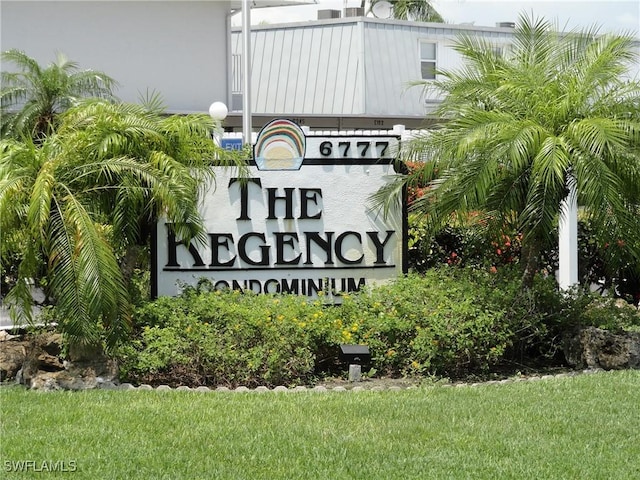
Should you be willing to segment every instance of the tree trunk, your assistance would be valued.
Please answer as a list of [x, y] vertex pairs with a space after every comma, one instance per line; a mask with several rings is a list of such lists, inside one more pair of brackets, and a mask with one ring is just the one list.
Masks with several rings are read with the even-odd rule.
[[535, 275], [539, 270], [539, 264], [540, 244], [537, 242], [528, 242], [523, 244], [521, 258], [524, 264], [522, 279], [523, 287], [528, 288], [532, 286]]

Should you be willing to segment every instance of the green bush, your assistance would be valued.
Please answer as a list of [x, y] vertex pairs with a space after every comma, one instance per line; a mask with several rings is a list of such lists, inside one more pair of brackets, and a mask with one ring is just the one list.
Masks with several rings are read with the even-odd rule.
[[628, 328], [640, 324], [640, 317], [635, 309], [616, 306], [614, 300], [576, 290], [567, 294], [559, 294], [555, 280], [539, 275], [530, 289], [522, 288], [519, 270], [511, 265], [495, 269], [465, 268], [448, 266], [429, 270], [423, 274], [412, 274], [385, 285], [342, 296], [342, 305], [327, 306], [320, 300], [313, 301], [293, 295], [270, 296], [234, 291], [212, 291], [206, 282], [197, 288], [187, 288], [179, 298], [164, 297], [140, 307], [135, 314], [135, 337], [118, 352], [123, 380], [145, 383], [179, 385], [275, 386], [313, 383], [320, 376], [345, 372], [337, 357], [340, 344], [364, 344], [369, 346], [372, 356], [371, 371], [383, 375], [430, 375], [456, 377], [488, 373], [499, 366], [557, 364], [562, 362], [561, 341], [564, 333], [578, 326], [592, 325], [612, 329]]
[[325, 361], [323, 357], [338, 341], [331, 323], [325, 317], [325, 310], [320, 301], [310, 302], [295, 296], [271, 296], [233, 291], [210, 291], [206, 288], [188, 289], [178, 298], [163, 297], [138, 309], [135, 315], [137, 336], [118, 352], [123, 378], [139, 382], [197, 385], [273, 385], [309, 382], [313, 377], [316, 365]]
[[347, 299], [343, 306], [352, 315], [358, 315], [361, 320], [354, 340], [370, 345], [374, 366], [379, 371], [391, 374], [424, 374], [457, 376], [478, 371], [486, 371], [501, 359], [506, 349], [512, 342], [514, 329], [507, 314], [510, 302], [513, 297], [513, 290], [503, 278], [485, 271], [447, 267], [428, 271], [423, 275], [412, 274], [393, 283]]

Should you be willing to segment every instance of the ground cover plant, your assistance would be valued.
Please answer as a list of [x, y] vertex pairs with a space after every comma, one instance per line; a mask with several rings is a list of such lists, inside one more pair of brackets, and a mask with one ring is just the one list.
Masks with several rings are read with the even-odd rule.
[[174, 298], [165, 297], [142, 305], [134, 314], [134, 332], [132, 338], [117, 350], [122, 382], [182, 385], [265, 386], [311, 384], [326, 376], [342, 375], [346, 367], [338, 359], [339, 344], [364, 344], [369, 346], [372, 356], [371, 364], [365, 366], [365, 374], [379, 376], [431, 376], [459, 378], [475, 375], [487, 376], [499, 369], [517, 370], [562, 364], [561, 341], [563, 332], [582, 325], [620, 329], [640, 323], [636, 309], [615, 307], [612, 300], [577, 291], [572, 295], [560, 295], [552, 278], [539, 276], [530, 289], [522, 289], [519, 271], [505, 267], [498, 271], [445, 266], [398, 279], [390, 284], [343, 296], [341, 305], [326, 306], [322, 297], [314, 301], [293, 295], [255, 295], [250, 292], [214, 291], [204, 282], [197, 288], [187, 288], [181, 296]]
[[[584, 478], [629, 479], [640, 476], [640, 416], [635, 415], [640, 378], [639, 371], [617, 371], [525, 382], [447, 388], [440, 386], [424, 386], [413, 390], [372, 392], [222, 393], [135, 391], [34, 392], [15, 387], [0, 388], [2, 416], [0, 454], [4, 478], [31, 478], [43, 474], [46, 478], [105, 479], [284, 479], [371, 478], [375, 479], [538, 478], [551, 479]], [[75, 463], [75, 473], [18, 472], [19, 461]]]

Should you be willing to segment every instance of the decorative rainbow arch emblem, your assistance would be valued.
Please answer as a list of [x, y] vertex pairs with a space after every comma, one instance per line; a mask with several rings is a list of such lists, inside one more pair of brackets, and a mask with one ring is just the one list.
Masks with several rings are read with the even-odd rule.
[[306, 139], [303, 131], [298, 125], [291, 121], [283, 119], [278, 119], [272, 121], [263, 127], [258, 136], [254, 149], [254, 156], [256, 164], [259, 170], [297, 170], [301, 167], [305, 153], [306, 143]]

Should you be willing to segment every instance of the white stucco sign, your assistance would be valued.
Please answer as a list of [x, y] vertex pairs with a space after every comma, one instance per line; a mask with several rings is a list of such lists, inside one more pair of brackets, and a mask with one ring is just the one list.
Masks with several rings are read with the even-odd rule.
[[395, 278], [405, 270], [403, 253], [406, 235], [406, 215], [399, 212], [385, 219], [380, 211], [370, 209], [370, 196], [391, 179], [394, 169], [392, 155], [397, 150], [399, 139], [395, 136], [306, 136], [296, 124], [286, 120], [275, 120], [263, 128], [254, 147], [254, 161], [250, 168], [250, 178], [244, 184], [235, 175], [235, 168], [216, 167], [215, 182], [203, 197], [201, 210], [208, 233], [207, 243], [184, 245], [165, 222], [158, 222], [157, 232], [154, 292], [158, 295], [176, 295], [180, 284], [195, 284], [204, 276], [218, 289], [229, 288], [265, 293], [293, 293], [314, 298], [321, 292], [338, 301], [341, 294]]

